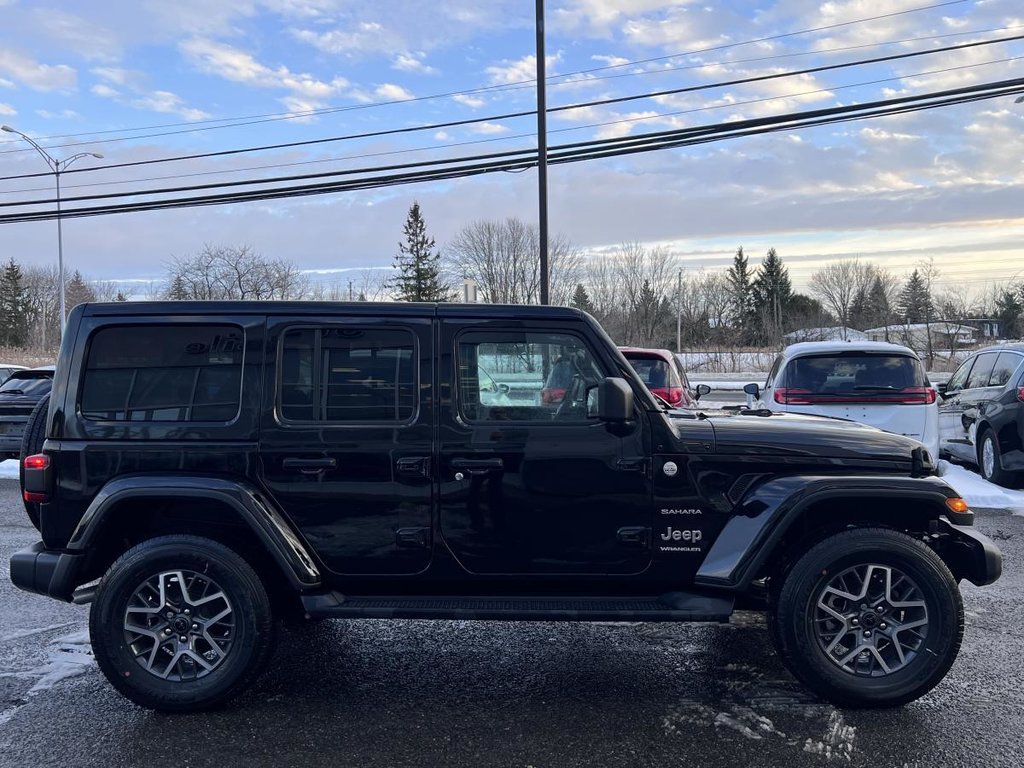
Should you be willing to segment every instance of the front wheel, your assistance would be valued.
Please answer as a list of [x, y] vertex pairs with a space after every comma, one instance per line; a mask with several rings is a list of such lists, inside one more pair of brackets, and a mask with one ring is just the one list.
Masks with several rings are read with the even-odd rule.
[[786, 577], [773, 608], [772, 638], [786, 666], [810, 689], [840, 707], [895, 707], [921, 697], [945, 676], [957, 656], [962, 639], [964, 618], [962, 601], [955, 579], [939, 556], [925, 544], [906, 534], [886, 529], [854, 529], [834, 535], [817, 544], [798, 561]]
[[213, 707], [236, 695], [256, 678], [272, 651], [273, 627], [270, 601], [260, 579], [244, 559], [218, 542], [196, 536], [170, 535], [147, 540], [125, 553], [112, 565], [100, 583], [90, 614], [90, 632], [93, 649], [101, 671], [118, 691], [140, 706], [167, 712], [199, 711]]

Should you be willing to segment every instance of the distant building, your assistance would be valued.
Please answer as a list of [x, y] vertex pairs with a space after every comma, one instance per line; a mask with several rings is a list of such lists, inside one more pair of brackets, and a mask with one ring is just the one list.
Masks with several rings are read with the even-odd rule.
[[931, 347], [939, 349], [951, 349], [971, 346], [976, 343], [976, 329], [969, 325], [939, 321], [931, 323], [897, 324], [864, 330], [869, 340], [876, 341], [887, 341], [906, 345], [918, 351], [922, 351], [928, 348], [928, 335], [931, 334]]
[[1004, 337], [1002, 320], [995, 318], [971, 318], [964, 320], [964, 324], [975, 328], [978, 336], [981, 341], [1003, 339]]
[[786, 343], [793, 343], [813, 341], [861, 341], [869, 339], [865, 333], [856, 329], [839, 326], [807, 328], [795, 330], [784, 335]]

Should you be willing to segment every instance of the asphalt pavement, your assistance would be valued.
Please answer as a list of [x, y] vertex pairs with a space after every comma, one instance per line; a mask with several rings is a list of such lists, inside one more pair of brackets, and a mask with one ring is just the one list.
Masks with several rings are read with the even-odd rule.
[[269, 671], [249, 692], [219, 711], [197, 715], [164, 716], [139, 709], [112, 691], [92, 661], [86, 632], [88, 607], [67, 605], [14, 590], [5, 567], [11, 552], [38, 538], [22, 512], [15, 481], [0, 482], [0, 766], [136, 767], [255, 766], [503, 766], [569, 768], [576, 766], [859, 766], [911, 768], [938, 766], [1024, 766], [1024, 518], [990, 510], [979, 515], [979, 529], [997, 539], [1005, 555], [1003, 580], [986, 589], [963, 584], [968, 626], [960, 657], [943, 683], [927, 696], [900, 709], [884, 711], [838, 710], [808, 694], [776, 661], [759, 614], [741, 612], [727, 625], [621, 624], [349, 620], [281, 632]]

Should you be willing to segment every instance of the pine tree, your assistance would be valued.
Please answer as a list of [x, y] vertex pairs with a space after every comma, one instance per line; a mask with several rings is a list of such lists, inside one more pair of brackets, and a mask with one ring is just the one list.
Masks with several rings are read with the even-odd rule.
[[406, 241], [399, 244], [399, 254], [395, 256], [394, 268], [399, 272], [391, 282], [391, 286], [395, 293], [395, 298], [400, 301], [418, 301], [439, 302], [450, 301], [452, 293], [450, 288], [443, 283], [440, 277], [440, 253], [435, 250], [435, 240], [427, 235], [425, 222], [421, 214], [418, 202], [414, 202], [409, 210], [403, 230]]
[[753, 281], [753, 276], [749, 266], [748, 259], [744, 253], [741, 245], [734, 256], [733, 264], [727, 272], [726, 277], [731, 295], [731, 324], [738, 330], [745, 341], [749, 335], [753, 322], [754, 314], [752, 285]]
[[930, 292], [926, 283], [919, 270], [915, 269], [900, 293], [897, 303], [897, 310], [902, 320], [908, 324], [914, 324], [928, 322], [932, 317], [934, 309]]
[[866, 308], [870, 323], [869, 327], [889, 326], [891, 320], [892, 310], [887, 292], [881, 276], [876, 276], [868, 293]]
[[595, 309], [584, 285], [580, 283], [577, 285], [570, 302], [570, 306], [580, 310], [589, 314], [593, 314]]
[[12, 258], [3, 268], [0, 278], [0, 344], [5, 346], [22, 347], [27, 343], [29, 326], [28, 320], [29, 302], [20, 266]]
[[189, 297], [189, 293], [181, 274], [176, 274], [167, 290], [167, 298], [171, 300], [187, 300]]
[[1019, 338], [1024, 330], [1024, 304], [1015, 292], [1010, 290], [1004, 290], [995, 301], [996, 316], [1000, 321], [1002, 335], [1007, 338]]
[[792, 299], [793, 293], [791, 281], [786, 268], [774, 248], [769, 248], [752, 287], [753, 301], [757, 316], [761, 321], [763, 341], [772, 342], [781, 337], [784, 316]]
[[127, 302], [128, 299], [124, 292], [119, 290], [116, 295], [115, 300], [117, 302]]

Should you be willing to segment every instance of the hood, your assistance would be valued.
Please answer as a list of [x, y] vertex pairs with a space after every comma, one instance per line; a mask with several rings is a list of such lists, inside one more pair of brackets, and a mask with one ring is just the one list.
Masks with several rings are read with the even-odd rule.
[[856, 459], [873, 461], [906, 462], [909, 466], [912, 461], [912, 452], [922, 447], [918, 441], [855, 422], [826, 417], [786, 413], [757, 412], [716, 413], [708, 416], [715, 433], [716, 453], [722, 454], [820, 459]]

